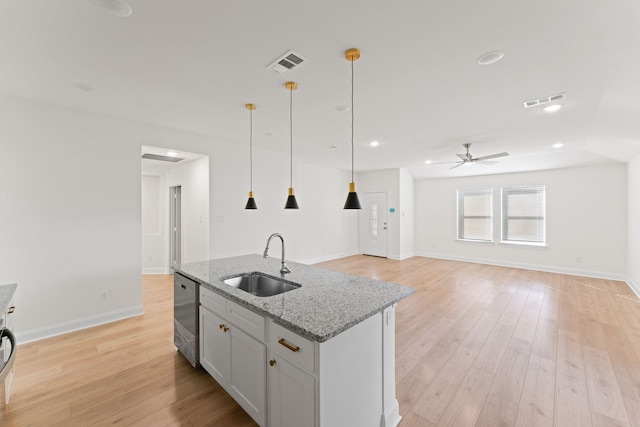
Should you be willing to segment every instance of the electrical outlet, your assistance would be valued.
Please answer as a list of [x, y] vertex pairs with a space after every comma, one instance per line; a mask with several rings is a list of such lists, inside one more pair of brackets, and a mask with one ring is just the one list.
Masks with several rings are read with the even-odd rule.
[[104, 302], [108, 301], [108, 291], [106, 290], [100, 290], [99, 295], [99, 300], [100, 302]]

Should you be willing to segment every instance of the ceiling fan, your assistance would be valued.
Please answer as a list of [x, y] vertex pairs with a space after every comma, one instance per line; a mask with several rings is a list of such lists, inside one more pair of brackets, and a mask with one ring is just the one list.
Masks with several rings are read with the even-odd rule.
[[466, 154], [456, 154], [462, 161], [455, 162], [433, 163], [434, 164], [449, 164], [454, 163], [456, 164], [449, 169], [453, 169], [466, 164], [471, 164], [475, 163], [489, 165], [498, 163], [489, 159], [493, 159], [507, 156], [510, 154], [506, 152], [497, 153], [490, 155], [479, 157], [473, 157], [470, 152], [471, 143], [464, 143], [463, 145], [466, 150]]

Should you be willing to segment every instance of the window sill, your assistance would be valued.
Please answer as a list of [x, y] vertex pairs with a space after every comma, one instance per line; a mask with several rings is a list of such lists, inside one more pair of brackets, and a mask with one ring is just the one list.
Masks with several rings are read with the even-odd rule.
[[462, 239], [455, 239], [456, 242], [466, 243], [479, 244], [492, 244], [495, 242], [493, 241], [480, 240]]
[[545, 248], [549, 246], [545, 243], [522, 242], [506, 241], [500, 241], [500, 244], [511, 246], [535, 247]]

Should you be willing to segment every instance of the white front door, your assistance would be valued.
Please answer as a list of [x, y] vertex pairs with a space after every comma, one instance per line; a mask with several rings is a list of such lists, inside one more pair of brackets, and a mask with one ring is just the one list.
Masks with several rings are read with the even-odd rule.
[[360, 231], [360, 247], [363, 254], [383, 257], [387, 257], [387, 193], [379, 192], [381, 193], [362, 193], [362, 209], [360, 213], [359, 223]]

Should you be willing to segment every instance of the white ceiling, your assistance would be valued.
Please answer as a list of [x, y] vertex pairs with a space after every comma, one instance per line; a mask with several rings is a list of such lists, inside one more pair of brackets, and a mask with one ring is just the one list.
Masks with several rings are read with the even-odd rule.
[[[0, 5], [0, 93], [172, 127], [248, 145], [249, 112], [243, 107], [248, 101], [258, 105], [254, 115], [254, 145], [289, 152], [289, 94], [283, 84], [290, 79], [300, 83], [294, 94], [294, 152], [305, 163], [350, 169], [350, 111], [339, 111], [350, 104], [350, 63], [343, 58], [346, 48], [360, 47], [363, 57], [355, 63], [355, 163], [357, 171], [402, 167], [418, 178], [534, 170], [629, 160], [640, 153], [640, 2], [636, 0], [489, 0], [485, 1], [381, 0], [128, 0], [134, 12], [128, 19], [111, 15], [90, 0], [1, 0]], [[478, 165], [450, 170], [448, 165], [424, 165], [426, 158], [436, 162], [456, 161], [464, 142], [472, 142], [471, 154], [478, 157], [504, 151], [512, 154], [493, 166]], [[290, 48], [308, 59], [305, 65], [283, 77], [265, 67]], [[561, 111], [550, 115], [537, 108], [524, 109], [521, 102], [562, 92], [568, 94]], [[492, 49], [506, 52], [503, 61], [481, 67], [475, 59]], [[366, 144], [373, 139], [381, 141], [375, 150]], [[557, 142], [565, 143], [561, 150], [550, 147]]]

